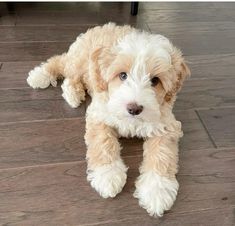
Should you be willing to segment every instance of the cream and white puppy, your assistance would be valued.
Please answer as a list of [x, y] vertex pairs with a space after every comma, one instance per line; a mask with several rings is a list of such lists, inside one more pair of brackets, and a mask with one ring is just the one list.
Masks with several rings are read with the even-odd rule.
[[117, 26], [112, 23], [102, 26], [98, 26], [78, 36], [77, 40], [70, 46], [68, 52], [51, 58], [29, 72], [28, 83], [32, 88], [45, 88], [51, 85], [56, 86], [58, 79], [65, 78], [62, 85], [63, 96], [70, 106], [74, 108], [78, 107], [85, 98], [85, 90], [92, 96], [92, 101], [87, 110], [85, 139], [87, 147], [88, 177], [92, 187], [104, 198], [115, 197], [122, 189], [126, 182], [127, 176], [127, 168], [120, 156], [121, 147], [118, 141], [119, 136], [128, 137], [138, 136], [145, 139], [143, 147], [143, 160], [140, 170], [140, 175], [136, 182], [136, 190], [133, 196], [139, 199], [139, 203], [150, 215], [162, 216], [165, 210], [169, 210], [175, 201], [179, 185], [176, 179], [178, 164], [178, 140], [182, 136], [181, 123], [175, 119], [172, 109], [177, 93], [180, 89], [185, 78], [190, 72], [186, 65], [181, 53], [168, 39], [161, 35], [152, 34], [127, 26]]

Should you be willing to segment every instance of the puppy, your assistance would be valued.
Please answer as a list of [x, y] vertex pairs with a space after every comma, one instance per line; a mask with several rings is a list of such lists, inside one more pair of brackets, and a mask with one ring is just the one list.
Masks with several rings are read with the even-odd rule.
[[51, 85], [56, 87], [58, 79], [64, 78], [62, 86], [63, 93], [62, 95], [69, 105], [74, 108], [78, 107], [85, 98], [85, 90], [92, 97], [92, 101], [87, 110], [86, 117], [86, 129], [85, 140], [87, 147], [87, 161], [88, 165], [87, 178], [93, 188], [104, 198], [115, 197], [125, 185], [127, 177], [127, 168], [120, 155], [121, 147], [118, 141], [118, 137], [144, 137], [143, 152], [143, 161], [140, 167], [140, 175], [137, 180], [134, 196], [139, 199], [139, 204], [152, 216], [162, 216], [165, 210], [169, 210], [175, 201], [179, 186], [176, 177], [178, 166], [178, 140], [182, 136], [181, 123], [175, 119], [172, 110], [177, 94], [181, 87], [184, 80], [190, 73], [180, 50], [174, 47], [168, 39], [161, 35], [152, 34], [127, 26], [116, 26], [113, 22], [102, 26], [98, 26], [78, 36], [76, 40], [70, 47], [67, 53], [50, 58], [44, 63], [30, 71], [26, 82], [33, 88], [45, 88]]

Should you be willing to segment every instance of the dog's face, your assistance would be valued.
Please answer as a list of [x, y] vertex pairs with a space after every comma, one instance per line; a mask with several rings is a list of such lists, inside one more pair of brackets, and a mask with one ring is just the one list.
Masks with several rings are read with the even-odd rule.
[[138, 32], [126, 36], [123, 40], [122, 39], [110, 54], [108, 51], [103, 51], [99, 59], [101, 67], [100, 71], [106, 87], [105, 88], [109, 95], [108, 106], [109, 112], [119, 118], [119, 119], [126, 118], [148, 122], [157, 121], [161, 116], [163, 108], [167, 103], [170, 107], [173, 105], [177, 91], [179, 90], [186, 75], [190, 73], [181, 55], [180, 51], [173, 47], [171, 43], [164, 37], [159, 35], [152, 35], [145, 33], [138, 33]]

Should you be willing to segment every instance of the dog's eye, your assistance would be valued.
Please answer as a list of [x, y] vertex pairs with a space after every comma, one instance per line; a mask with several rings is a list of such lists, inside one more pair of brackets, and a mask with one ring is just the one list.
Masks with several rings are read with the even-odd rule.
[[156, 86], [159, 82], [159, 78], [157, 77], [153, 77], [151, 80], [151, 84], [152, 86]]
[[119, 78], [123, 81], [127, 79], [127, 74], [125, 72], [122, 72], [119, 74]]

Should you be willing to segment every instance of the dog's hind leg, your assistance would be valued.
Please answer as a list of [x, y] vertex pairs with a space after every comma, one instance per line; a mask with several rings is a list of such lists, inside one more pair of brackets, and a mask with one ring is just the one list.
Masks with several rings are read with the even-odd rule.
[[73, 78], [65, 78], [61, 87], [63, 91], [62, 97], [63, 95], [63, 97], [72, 108], [75, 108], [79, 106], [81, 102], [85, 100], [85, 90], [83, 85], [79, 77], [75, 77]]
[[39, 88], [43, 88], [41, 89], [47, 88], [50, 84], [55, 87], [57, 84], [57, 79], [62, 78], [63, 76], [65, 64], [65, 60], [66, 54], [61, 54], [63, 55], [58, 55], [50, 58], [46, 61], [48, 62], [43, 63], [39, 66], [37, 66], [32, 70], [29, 73], [29, 75], [27, 79], [27, 83], [34, 89]]
[[48, 87], [50, 84], [55, 87], [57, 84], [57, 80], [65, 77], [65, 78], [61, 87], [63, 91], [62, 97], [67, 101], [70, 106], [74, 108], [78, 107], [83, 100], [85, 100], [85, 90], [82, 81], [81, 75], [81, 71], [77, 71], [76, 63], [72, 61], [68, 61], [66, 58], [66, 54], [56, 56], [52, 57], [45, 62], [31, 70], [27, 79], [27, 83], [34, 89], [39, 88], [43, 89]]

